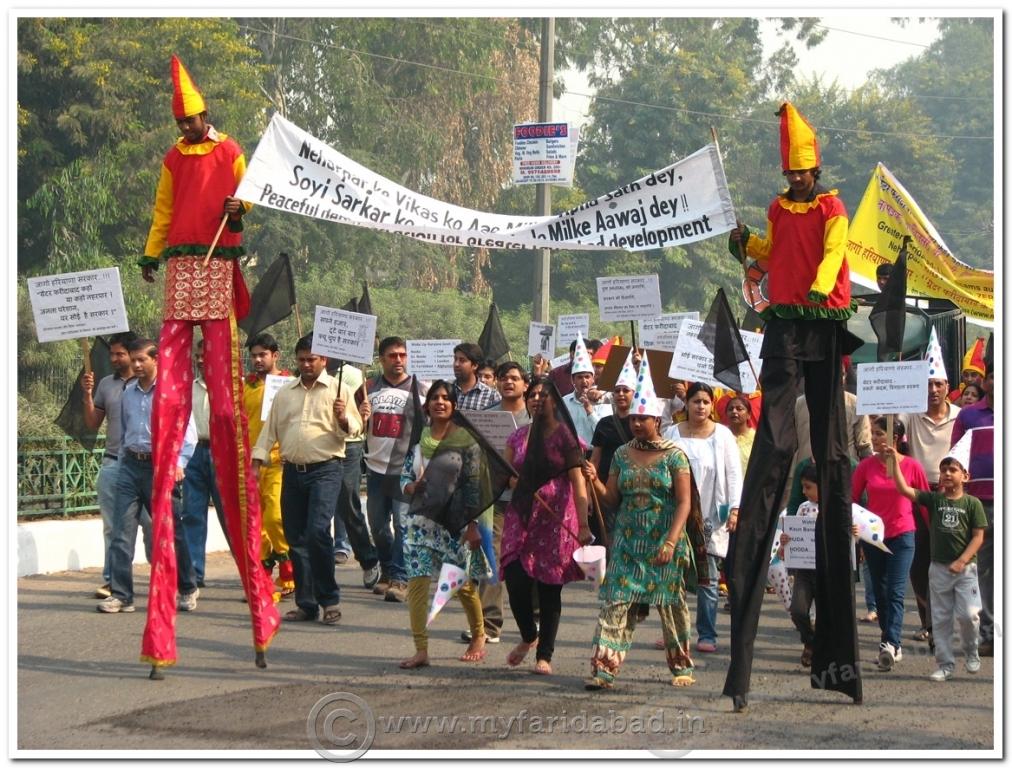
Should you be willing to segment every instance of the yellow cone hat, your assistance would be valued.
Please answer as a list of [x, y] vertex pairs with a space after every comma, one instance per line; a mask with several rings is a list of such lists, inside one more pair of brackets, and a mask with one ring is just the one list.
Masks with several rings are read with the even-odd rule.
[[781, 120], [780, 129], [780, 147], [782, 163], [782, 170], [805, 170], [820, 167], [821, 161], [819, 145], [814, 130], [790, 102], [784, 102], [778, 112]]
[[173, 83], [172, 111], [176, 120], [206, 112], [206, 105], [202, 95], [194, 83], [189, 73], [177, 56], [173, 55], [171, 59], [171, 72]]

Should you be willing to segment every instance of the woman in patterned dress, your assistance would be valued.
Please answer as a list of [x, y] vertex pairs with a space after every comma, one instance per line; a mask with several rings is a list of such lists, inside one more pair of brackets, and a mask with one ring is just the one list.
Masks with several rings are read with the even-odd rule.
[[[583, 580], [583, 572], [571, 556], [577, 548], [592, 539], [587, 519], [588, 499], [581, 467], [585, 446], [565, 420], [565, 408], [553, 384], [544, 377], [534, 381], [524, 395], [533, 424], [517, 429], [507, 440], [506, 461], [519, 469], [521, 479], [505, 512], [501, 543], [500, 576], [506, 583], [511, 609], [523, 639], [508, 655], [507, 662], [510, 667], [519, 666], [531, 649], [537, 647], [534, 673], [544, 675], [552, 674], [551, 661], [561, 613], [561, 590], [566, 582]], [[536, 622], [532, 595], [536, 591], [541, 622]], [[536, 476], [548, 481], [535, 480], [532, 487], [525, 480]]]
[[691, 627], [684, 580], [691, 561], [691, 547], [685, 530], [691, 507], [691, 477], [688, 457], [669, 440], [660, 437], [660, 416], [633, 413], [629, 419], [633, 440], [616, 450], [606, 486], [589, 463], [583, 471], [606, 505], [618, 506], [611, 557], [600, 593], [602, 602], [594, 643], [591, 678], [585, 683], [588, 690], [611, 688], [631, 645], [635, 628], [641, 617], [640, 604], [655, 605], [660, 615], [668, 666], [672, 676], [671, 685], [688, 686], [694, 682], [689, 645]]
[[[474, 520], [456, 537], [439, 523], [413, 511], [414, 503], [407, 514], [404, 557], [408, 583], [408, 603], [411, 627], [416, 654], [400, 663], [402, 670], [429, 666], [426, 629], [429, 601], [429, 589], [433, 573], [438, 573], [445, 562], [455, 565], [467, 572], [469, 579], [456, 593], [464, 608], [472, 635], [469, 646], [458, 660], [465, 662], [479, 662], [485, 658], [485, 637], [482, 610], [476, 582], [491, 575], [491, 570], [480, 546], [480, 536]], [[456, 402], [451, 384], [441, 380], [433, 383], [427, 393], [424, 408], [430, 422], [422, 431], [419, 442], [409, 451], [402, 469], [401, 486], [405, 495], [416, 499], [431, 490], [431, 495], [444, 499], [460, 492], [466, 504], [470, 498], [477, 505], [480, 451], [467, 432], [451, 423]], [[441, 452], [441, 460], [430, 464], [438, 446], [448, 447], [451, 440], [460, 442], [460, 450]], [[438, 482], [439, 488], [426, 488]]]

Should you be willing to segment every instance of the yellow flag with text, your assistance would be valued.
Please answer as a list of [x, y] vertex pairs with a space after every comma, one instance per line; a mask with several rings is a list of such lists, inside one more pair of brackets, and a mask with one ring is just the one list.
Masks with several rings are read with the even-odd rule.
[[954, 257], [938, 233], [910, 195], [885, 166], [878, 163], [860, 204], [850, 223], [848, 234], [847, 256], [852, 279], [860, 284], [875, 288], [875, 268], [884, 263], [894, 263], [904, 235], [913, 237], [908, 247], [908, 293], [948, 299], [960, 308], [970, 320], [989, 327], [994, 322], [994, 275], [992, 271], [971, 268]]

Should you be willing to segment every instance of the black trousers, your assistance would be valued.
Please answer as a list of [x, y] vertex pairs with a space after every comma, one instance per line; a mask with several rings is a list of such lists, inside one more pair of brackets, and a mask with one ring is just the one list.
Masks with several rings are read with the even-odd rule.
[[812, 687], [840, 691], [859, 701], [863, 697], [857, 657], [857, 635], [853, 580], [851, 574], [851, 468], [847, 446], [841, 358], [856, 347], [842, 320], [788, 320], [772, 317], [765, 327], [761, 379], [763, 406], [748, 467], [745, 475], [737, 531], [730, 541], [727, 572], [731, 609], [731, 657], [723, 691], [726, 696], [743, 696], [749, 691], [755, 641], [778, 514], [797, 441], [794, 417], [799, 375], [803, 373], [806, 398], [810, 412], [813, 455], [818, 471], [820, 492], [820, 512], [816, 527], [816, 571], [815, 600], [820, 608], [813, 646]]
[[[521, 634], [524, 643], [538, 642], [536, 653], [536, 660], [551, 661], [561, 615], [561, 597], [562, 585], [545, 584], [530, 577], [523, 568], [519, 560], [514, 560], [503, 570], [511, 609]], [[534, 598], [535, 592], [540, 613], [540, 622], [536, 619]]]

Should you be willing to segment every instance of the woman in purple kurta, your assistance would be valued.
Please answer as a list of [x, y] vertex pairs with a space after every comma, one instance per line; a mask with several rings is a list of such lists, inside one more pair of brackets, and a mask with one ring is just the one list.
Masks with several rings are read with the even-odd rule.
[[[507, 441], [506, 459], [520, 470], [520, 479], [505, 513], [500, 556], [500, 577], [505, 581], [513, 614], [523, 639], [510, 653], [506, 661], [511, 666], [518, 666], [532, 648], [537, 647], [535, 673], [550, 674], [555, 639], [561, 614], [561, 589], [566, 582], [583, 579], [582, 571], [573, 559], [574, 550], [591, 539], [587, 518], [587, 495], [581, 471], [583, 453], [586, 447], [567, 423], [564, 406], [551, 382], [538, 380], [532, 385], [525, 395], [533, 423], [517, 430]], [[532, 594], [537, 589], [540, 621], [535, 621]]]

